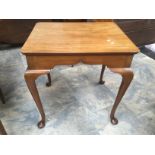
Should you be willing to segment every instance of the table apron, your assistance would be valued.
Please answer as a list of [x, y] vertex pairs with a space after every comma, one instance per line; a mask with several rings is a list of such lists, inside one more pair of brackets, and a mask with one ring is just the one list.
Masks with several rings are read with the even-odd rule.
[[80, 55], [72, 56], [73, 55], [69, 56], [65, 55], [61, 56], [36, 56], [32, 55], [26, 56], [28, 67], [28, 69], [50, 69], [57, 65], [70, 65], [80, 63], [80, 62], [86, 64], [97, 64], [95, 65], [102, 64], [112, 68], [121, 68], [130, 67], [132, 61], [133, 55], [134, 54], [113, 54], [111, 55], [97, 55], [97, 56], [92, 55], [82, 56]]

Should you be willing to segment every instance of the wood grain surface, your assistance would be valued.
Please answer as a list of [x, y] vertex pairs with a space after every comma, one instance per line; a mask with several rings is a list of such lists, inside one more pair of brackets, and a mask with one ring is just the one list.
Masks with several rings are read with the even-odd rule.
[[58, 54], [93, 54], [93, 53], [97, 54], [122, 53], [137, 53], [139, 50], [134, 44], [124, 33], [115, 23], [111, 22], [71, 22], [67, 23], [67, 22], [63, 23], [59, 22], [41, 22], [36, 24], [31, 34], [30, 35], [22, 48], [22, 53], [24, 54], [31, 55], [39, 54], [43, 53], [45, 55], [46, 53], [51, 55]]

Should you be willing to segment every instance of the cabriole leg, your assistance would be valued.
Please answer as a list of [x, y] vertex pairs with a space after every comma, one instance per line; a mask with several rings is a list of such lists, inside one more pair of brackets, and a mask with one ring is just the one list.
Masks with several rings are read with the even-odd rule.
[[112, 72], [120, 74], [122, 76], [122, 80], [118, 93], [113, 106], [112, 109], [110, 116], [111, 120], [111, 123], [115, 125], [116, 123], [117, 125], [118, 121], [116, 117], [115, 118], [115, 113], [118, 106], [121, 100], [130, 84], [133, 78], [133, 74], [134, 75], [132, 70], [129, 68], [110, 68]]
[[99, 84], [104, 84], [105, 82], [104, 80], [103, 82], [103, 77], [105, 69], [105, 67], [107, 66], [103, 65], [102, 66], [100, 77]]
[[51, 78], [50, 71], [47, 75], [48, 80], [46, 84], [47, 87], [50, 87], [51, 85]]
[[25, 80], [29, 89], [29, 91], [30, 91], [35, 102], [41, 116], [41, 120], [38, 122], [38, 126], [39, 128], [43, 128], [45, 125], [45, 115], [44, 111], [39, 95], [36, 85], [35, 80], [41, 75], [49, 73], [49, 70], [27, 70], [25, 73], [24, 78], [25, 76]]

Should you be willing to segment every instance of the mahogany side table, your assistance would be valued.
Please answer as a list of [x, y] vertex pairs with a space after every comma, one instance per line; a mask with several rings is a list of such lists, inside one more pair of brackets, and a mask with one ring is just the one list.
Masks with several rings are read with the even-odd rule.
[[81, 62], [87, 64], [102, 64], [102, 68], [100, 80], [100, 83], [103, 83], [102, 78], [104, 71], [106, 65], [112, 72], [120, 74], [122, 77], [122, 81], [115, 101], [110, 115], [111, 123], [116, 124], [119, 122], [115, 116], [115, 112], [122, 98], [131, 82], [133, 78], [133, 73], [130, 67], [134, 55], [140, 51], [134, 44], [115, 23], [111, 22], [68, 22], [52, 22], [46, 23], [42, 22], [36, 24], [30, 35], [20, 51], [26, 56], [28, 67], [25, 73], [25, 78], [28, 88], [32, 95], [41, 116], [41, 120], [37, 123], [39, 128], [43, 128], [45, 125], [45, 115], [44, 111], [39, 95], [36, 85], [35, 81], [40, 75], [47, 74], [49, 81], [48, 85], [50, 85], [50, 69], [57, 65], [70, 65], [75, 64]]

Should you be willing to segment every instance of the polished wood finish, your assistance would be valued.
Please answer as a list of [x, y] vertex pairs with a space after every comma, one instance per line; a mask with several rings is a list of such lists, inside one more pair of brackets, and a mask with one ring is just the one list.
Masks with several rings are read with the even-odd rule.
[[49, 70], [29, 70], [25, 72], [25, 80], [29, 89], [36, 104], [41, 116], [41, 119], [38, 123], [38, 127], [41, 128], [45, 126], [45, 115], [44, 111], [39, 95], [36, 85], [35, 81], [40, 75], [47, 74], [51, 71]]
[[114, 116], [117, 108], [121, 100], [125, 93], [133, 78], [133, 74], [134, 75], [132, 70], [128, 68], [110, 68], [112, 72], [120, 74], [122, 76], [122, 80], [117, 96], [113, 107], [110, 115], [111, 121], [112, 124], [116, 124], [118, 123], [118, 119]]
[[7, 135], [7, 132], [6, 132], [4, 127], [0, 119], [0, 135]]
[[132, 63], [133, 54], [108, 54], [110, 55], [104, 54], [100, 55], [100, 56], [96, 54], [97, 55], [72, 55], [68, 56], [64, 54], [65, 55], [55, 56], [40, 56], [38, 53], [38, 56], [27, 56], [28, 68], [29, 69], [47, 69], [52, 68], [57, 65], [65, 65], [76, 64], [80, 62], [87, 64], [105, 64], [109, 67], [118, 67], [116, 68], [123, 67], [130, 67], [131, 61]]
[[102, 54], [117, 53], [121, 54], [128, 53], [128, 54], [135, 53], [139, 50], [138, 49], [132, 42], [116, 24], [112, 22], [73, 22], [69, 23], [65, 22], [67, 23], [37, 23], [35, 27], [28, 38], [28, 39], [22, 48], [22, 50], [23, 54], [30, 55], [41, 54], [45, 55], [48, 54], [52, 55], [63, 54], [98, 54]]
[[102, 64], [102, 69], [100, 78], [100, 82], [102, 80], [105, 67], [106, 66], [112, 70], [112, 71], [122, 75], [123, 79], [122, 83], [112, 110], [110, 117], [113, 124], [117, 124], [117, 120], [114, 116], [116, 109], [132, 79], [133, 75], [129, 68], [130, 68], [132, 60], [134, 54], [138, 52], [139, 50], [125, 34], [121, 30], [115, 23], [111, 22], [105, 22], [75, 23], [56, 23], [38, 23], [34, 28], [31, 34], [26, 42], [22, 48], [22, 53], [26, 56], [28, 68], [25, 74], [25, 79], [29, 89], [35, 101], [41, 116], [41, 120], [38, 124], [39, 129], [45, 126], [45, 115], [39, 95], [35, 82], [36, 78], [41, 75], [47, 74], [49, 83], [51, 83], [50, 73], [50, 69], [57, 65], [71, 65], [76, 64], [80, 62], [87, 64]]

